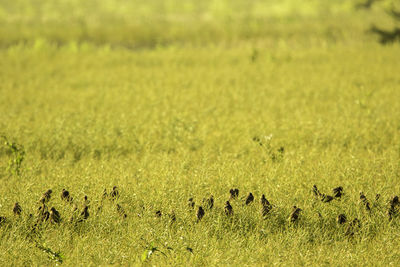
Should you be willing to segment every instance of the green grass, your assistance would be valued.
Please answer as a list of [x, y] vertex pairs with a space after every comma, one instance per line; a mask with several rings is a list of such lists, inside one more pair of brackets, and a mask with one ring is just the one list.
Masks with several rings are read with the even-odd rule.
[[[261, 265], [395, 265], [400, 263], [399, 218], [389, 222], [387, 215], [389, 197], [400, 193], [400, 78], [398, 74], [400, 51], [399, 44], [383, 46], [365, 32], [371, 22], [388, 21], [380, 13], [354, 12], [345, 1], [333, 1], [329, 6], [313, 0], [296, 15], [290, 1], [274, 8], [243, 9], [244, 1], [238, 1], [231, 7], [224, 1], [204, 1], [205, 6], [192, 0], [181, 6], [178, 1], [152, 1], [148, 4], [104, 0], [90, 13], [91, 5], [86, 6], [79, 1], [41, 2], [1, 1], [0, 24], [0, 134], [24, 148], [25, 153], [20, 175], [10, 174], [9, 165], [14, 156], [7, 145], [0, 143], [0, 216], [7, 216], [7, 222], [0, 227], [0, 265], [57, 265], [56, 251], [61, 253], [63, 265]], [[49, 206], [57, 207], [63, 220], [60, 225], [44, 224], [33, 236], [30, 230], [35, 221], [39, 198], [49, 187], [54, 191]], [[89, 219], [77, 226], [68, 222], [73, 208], [61, 201], [59, 196], [63, 188], [68, 189], [81, 209], [84, 195], [90, 198]], [[187, 198], [194, 197], [197, 205], [211, 194], [215, 196], [215, 207], [197, 224], [195, 212], [187, 209]], [[111, 189], [116, 184], [120, 190], [119, 202], [129, 217], [122, 219], [112, 201], [105, 201], [101, 212], [97, 212], [104, 188]], [[325, 203], [314, 199], [311, 190], [316, 183], [321, 191], [330, 194], [333, 187], [343, 185], [345, 193], [344, 199]], [[348, 219], [359, 218], [362, 226], [352, 237], [346, 236], [346, 226], [339, 226], [335, 220], [340, 213], [345, 213]], [[222, 209], [232, 187], [240, 188], [240, 200], [233, 201], [234, 217], [227, 218]], [[262, 193], [275, 207], [265, 220], [261, 218], [259, 200]], [[292, 225], [287, 221], [293, 204], [303, 209], [298, 224]], [[370, 214], [359, 204], [359, 191], [365, 192], [373, 207]], [[244, 206], [242, 198], [252, 191], [257, 200], [250, 206]], [[17, 200], [24, 210], [21, 218], [13, 216], [12, 209]], [[87, 36], [79, 35], [83, 25], [73, 26], [80, 18], [87, 26]], [[168, 215], [174, 210], [177, 221], [171, 225]], [[143, 257], [155, 246], [156, 251], [143, 261]], [[374, 201], [376, 192], [382, 195], [380, 202]], [[154, 215], [158, 209], [164, 214], [160, 219]], [[40, 21], [44, 14], [55, 18]], [[186, 22], [176, 22], [179, 13]], [[254, 5], [262, 7], [262, 1], [254, 1]], [[126, 3], [127, 8], [118, 7], [117, 3]], [[191, 19], [193, 14], [204, 20]], [[163, 7], [166, 11], [157, 17]], [[283, 146], [284, 153], [277, 152]]]

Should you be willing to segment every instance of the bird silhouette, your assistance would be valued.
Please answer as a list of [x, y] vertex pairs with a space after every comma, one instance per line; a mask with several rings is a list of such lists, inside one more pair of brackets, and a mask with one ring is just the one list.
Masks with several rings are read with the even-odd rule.
[[81, 222], [88, 219], [89, 215], [89, 210], [88, 212], [89, 207], [85, 205], [81, 213], [80, 214], [78, 221], [79, 222]]
[[332, 196], [323, 194], [322, 197], [321, 201], [325, 203], [327, 203], [331, 202], [334, 198]]
[[293, 206], [291, 216], [290, 214], [289, 221], [292, 223], [294, 223], [298, 221], [300, 212], [303, 210], [297, 207], [298, 206]]
[[229, 216], [233, 215], [233, 208], [230, 203], [231, 202], [227, 201], [226, 202], [224, 209], [226, 215]]
[[333, 193], [335, 198], [341, 198], [341, 197], [343, 194], [343, 188], [344, 187], [341, 186], [337, 187], [333, 189]]
[[128, 217], [127, 216], [126, 212], [125, 211], [121, 205], [120, 204], [116, 204], [117, 210], [118, 213], [124, 218]]
[[369, 211], [371, 210], [370, 204], [363, 192], [360, 192], [360, 199], [361, 203], [365, 206], [366, 210]]
[[252, 193], [250, 192], [245, 201], [245, 204], [248, 205], [254, 201], [254, 197]]
[[188, 207], [191, 209], [193, 209], [195, 205], [195, 203], [193, 199], [193, 197], [190, 197], [188, 200]]
[[263, 194], [260, 201], [262, 207], [261, 212], [263, 217], [264, 217], [269, 213], [272, 208], [272, 206], [268, 200], [266, 198], [264, 194]]
[[155, 213], [156, 217], [161, 217], [162, 216], [162, 212], [159, 210], [158, 209]]
[[197, 216], [198, 222], [204, 217], [205, 213], [204, 209], [203, 209], [200, 205], [197, 212]]
[[337, 218], [337, 220], [338, 224], [342, 225], [342, 224], [346, 223], [347, 219], [345, 214], [339, 214]]
[[71, 202], [72, 200], [72, 198], [69, 192], [70, 191], [65, 190], [67, 189], [62, 189], [61, 196], [61, 200], [68, 201], [66, 202]]
[[313, 185], [313, 192], [316, 197], [321, 197], [322, 194], [321, 194], [316, 185]]
[[16, 202], [13, 208], [13, 211], [14, 215], [21, 215], [22, 209], [19, 203], [17, 202]]
[[388, 212], [389, 220], [392, 220], [399, 212], [398, 206], [400, 206], [399, 198], [398, 196], [394, 196], [392, 200], [391, 200], [389, 204], [390, 204]]
[[49, 201], [51, 197], [52, 191], [50, 188], [49, 190], [48, 190], [44, 193], [42, 197], [39, 201], [41, 203], [45, 203]]
[[212, 194], [210, 197], [210, 198], [207, 199], [206, 203], [206, 207], [210, 210], [213, 208], [214, 204], [214, 198]]
[[239, 189], [235, 188], [237, 189], [230, 189], [230, 198], [233, 199], [237, 199], [239, 194]]
[[110, 196], [112, 200], [117, 200], [115, 199], [119, 198], [119, 194], [120, 196], [117, 186], [114, 186], [110, 194]]
[[50, 222], [59, 224], [61, 220], [61, 218], [60, 214], [53, 206], [50, 211]]

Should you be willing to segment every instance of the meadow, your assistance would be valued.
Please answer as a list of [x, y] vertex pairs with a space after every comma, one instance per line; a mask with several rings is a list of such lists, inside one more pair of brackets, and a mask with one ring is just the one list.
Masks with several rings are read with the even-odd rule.
[[[309, 1], [299, 4], [295, 0], [275, 1], [174, 0], [128, 1], [124, 0], [54, 1], [0, 0], [0, 233], [0, 266], [43, 265], [195, 265], [340, 265], [398, 265], [400, 261], [400, 219], [398, 207], [389, 221], [390, 202], [400, 190], [400, 44], [380, 45], [375, 36], [366, 32], [371, 24], [390, 26], [392, 22], [380, 9], [355, 10], [353, 1]], [[60, 222], [42, 219], [40, 198], [49, 188], [53, 191], [50, 200], [43, 200], [49, 211], [52, 206], [60, 212]], [[313, 193], [313, 184], [323, 193], [331, 196], [333, 187], [343, 186], [343, 196], [326, 203]], [[263, 193], [271, 204], [271, 210], [263, 217], [260, 199]], [[73, 203], [60, 199], [61, 189], [67, 189], [73, 198]], [[296, 222], [290, 220], [293, 205], [302, 209]], [[86, 205], [90, 213], [86, 219], [69, 219], [80, 214]], [[118, 187], [119, 197], [103, 196], [105, 188], [110, 195], [113, 185]], [[229, 191], [232, 187], [240, 190], [238, 198], [232, 200]], [[227, 215], [224, 208], [229, 199], [234, 214]], [[345, 213], [348, 222], [339, 225], [337, 216]], [[245, 199], [250, 192], [255, 196], [253, 203], [245, 205]], [[17, 201], [23, 210], [20, 215], [12, 213]], [[206, 208], [210, 194], [214, 199], [213, 209]], [[206, 214], [199, 221], [197, 214], [200, 205]], [[371, 210], [360, 197], [360, 191], [365, 194]], [[187, 204], [190, 197], [195, 203], [193, 209]], [[356, 218], [361, 222], [356, 226], [351, 223]]]

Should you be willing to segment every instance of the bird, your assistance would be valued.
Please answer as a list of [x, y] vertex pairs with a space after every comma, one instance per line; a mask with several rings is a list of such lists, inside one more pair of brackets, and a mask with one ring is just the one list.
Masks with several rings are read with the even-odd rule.
[[108, 194], [107, 189], [104, 189], [102, 196], [102, 199], [104, 199], [108, 198]]
[[48, 190], [44, 193], [42, 197], [39, 201], [41, 203], [45, 203], [49, 201], [51, 197], [52, 191], [50, 188], [49, 190]]
[[126, 212], [125, 211], [121, 205], [120, 204], [116, 204], [117, 210], [118, 213], [124, 218], [128, 217], [127, 216]]
[[370, 211], [371, 210], [369, 201], [367, 199], [363, 192], [360, 192], [360, 200], [365, 207], [367, 211]]
[[337, 220], [338, 224], [342, 225], [342, 224], [346, 223], [347, 219], [345, 214], [339, 214], [337, 218]]
[[291, 223], [294, 223], [298, 221], [299, 215], [302, 210], [303, 209], [298, 208], [297, 206], [293, 206], [291, 215], [290, 215], [289, 219]]
[[350, 237], [354, 236], [355, 233], [361, 226], [360, 220], [357, 218], [354, 219], [348, 224], [345, 235], [350, 236]]
[[246, 199], [245, 204], [248, 205], [254, 201], [254, 197], [252, 193], [250, 192]]
[[341, 198], [341, 197], [343, 194], [343, 188], [344, 187], [341, 186], [337, 187], [333, 189], [333, 193], [335, 198]]
[[197, 213], [197, 218], [199, 222], [204, 216], [205, 214], [204, 208], [203, 210], [202, 206], [199, 206]]
[[214, 198], [212, 194], [210, 197], [210, 198], [207, 199], [206, 204], [207, 208], [210, 210], [213, 208], [214, 204]]
[[392, 220], [394, 216], [396, 216], [399, 211], [397, 208], [398, 205], [400, 204], [398, 196], [394, 196], [392, 200], [391, 200], [389, 204], [390, 204], [390, 206], [388, 212], [389, 220]]
[[264, 194], [263, 194], [260, 201], [262, 206], [262, 208], [261, 213], [262, 211], [262, 216], [264, 217], [269, 213], [272, 208], [272, 206], [268, 200], [266, 199]]
[[161, 217], [162, 216], [162, 212], [159, 210], [158, 209], [155, 213], [156, 217]]
[[114, 186], [110, 194], [111, 199], [114, 200], [118, 198], [119, 198], [119, 192], [117, 188], [117, 186]]
[[86, 194], [84, 197], [84, 204], [85, 206], [89, 206], [90, 202], [90, 200], [88, 200], [88, 196]]
[[68, 202], [72, 201], [72, 197], [70, 195], [69, 191], [65, 190], [67, 189], [62, 189], [61, 196], [61, 200], [67, 201]]
[[313, 192], [316, 197], [320, 197], [321, 195], [321, 194], [316, 185], [313, 185]]
[[334, 198], [332, 196], [323, 194], [322, 197], [321, 201], [325, 203], [327, 203], [331, 202]]
[[82, 222], [83, 220], [87, 220], [89, 216], [89, 212], [88, 209], [89, 207], [85, 205], [81, 213], [80, 212], [80, 216], [78, 222]]
[[190, 197], [188, 200], [188, 207], [191, 209], [193, 209], [195, 205], [195, 203], [193, 199], [193, 197]]
[[239, 194], [239, 189], [235, 188], [237, 189], [230, 189], [230, 198], [233, 199], [237, 199], [237, 198]]
[[22, 209], [19, 203], [17, 202], [16, 202], [13, 208], [13, 211], [14, 215], [21, 215]]
[[60, 223], [61, 219], [60, 213], [53, 207], [52, 207], [50, 211], [50, 222], [55, 223]]
[[226, 215], [229, 216], [233, 215], [233, 208], [228, 200], [227, 202], [226, 200], [226, 202], [224, 210]]

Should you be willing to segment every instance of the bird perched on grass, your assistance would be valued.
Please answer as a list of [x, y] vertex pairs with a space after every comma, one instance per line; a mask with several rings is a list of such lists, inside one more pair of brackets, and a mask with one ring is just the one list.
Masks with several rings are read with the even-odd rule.
[[250, 192], [245, 201], [245, 204], [248, 205], [254, 201], [254, 197], [252, 193]]
[[210, 210], [213, 208], [214, 204], [214, 198], [212, 194], [210, 197], [210, 199], [209, 197], [206, 201], [206, 207]]
[[79, 216], [78, 222], [81, 222], [88, 219], [89, 215], [88, 207], [89, 209], [89, 207], [85, 205], [81, 213], [80, 214], [80, 218]]
[[360, 199], [361, 203], [365, 206], [366, 210], [369, 211], [371, 210], [370, 204], [363, 192], [360, 192]]
[[226, 215], [229, 216], [233, 215], [233, 208], [230, 203], [231, 202], [227, 201], [226, 202], [224, 209]]
[[312, 190], [315, 196], [317, 197], [321, 197], [322, 194], [321, 194], [316, 185], [313, 185], [313, 190]]
[[345, 214], [339, 214], [337, 218], [337, 220], [338, 224], [342, 225], [342, 224], [346, 223], [347, 219]]
[[162, 217], [162, 212], [159, 210], [158, 209], [155, 213], [156, 217]]
[[361, 227], [361, 223], [359, 219], [357, 218], [354, 219], [348, 224], [345, 235], [350, 236], [350, 237], [354, 236], [355, 232]]
[[19, 203], [17, 202], [16, 202], [13, 208], [13, 211], [14, 215], [21, 215], [22, 209]]
[[45, 203], [49, 201], [51, 197], [52, 191], [50, 188], [49, 190], [48, 190], [44, 193], [42, 197], [39, 201], [41, 203]]
[[72, 198], [69, 192], [70, 191], [65, 190], [67, 189], [62, 189], [61, 196], [61, 200], [68, 201], [66, 202], [71, 202], [72, 200]]
[[119, 198], [119, 192], [117, 186], [114, 186], [110, 194], [110, 196], [112, 200], [117, 200], [115, 199]]
[[120, 204], [116, 204], [117, 210], [118, 213], [124, 218], [128, 217], [127, 216], [126, 212], [125, 211], [121, 205]]
[[399, 208], [398, 208], [400, 205], [399, 198], [398, 196], [394, 196], [392, 200], [391, 200], [389, 204], [390, 204], [388, 212], [389, 220], [392, 220], [399, 212]]
[[193, 209], [195, 205], [195, 203], [193, 197], [190, 197], [188, 200], [188, 207], [191, 209]]
[[335, 198], [341, 198], [341, 197], [343, 194], [343, 188], [344, 187], [341, 186], [337, 187], [333, 189], [333, 193]]
[[235, 188], [237, 189], [230, 189], [230, 198], [233, 199], [237, 199], [239, 195], [239, 189]]
[[263, 217], [264, 217], [269, 213], [272, 208], [272, 206], [268, 200], [266, 198], [264, 194], [263, 194], [260, 201], [262, 208], [261, 212]]
[[90, 202], [90, 200], [89, 200], [87, 195], [85, 195], [84, 198], [84, 204], [85, 206], [89, 206]]
[[300, 212], [303, 210], [297, 207], [298, 206], [293, 206], [291, 215], [290, 215], [289, 219], [290, 223], [294, 223], [298, 221]]
[[198, 222], [204, 217], [205, 213], [204, 209], [203, 209], [200, 205], [197, 212], [197, 216]]
[[334, 198], [332, 196], [323, 194], [321, 200], [322, 202], [327, 203], [331, 202]]
[[59, 224], [61, 220], [61, 218], [60, 214], [53, 206], [50, 211], [50, 222]]

